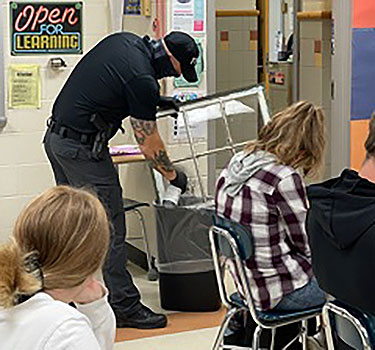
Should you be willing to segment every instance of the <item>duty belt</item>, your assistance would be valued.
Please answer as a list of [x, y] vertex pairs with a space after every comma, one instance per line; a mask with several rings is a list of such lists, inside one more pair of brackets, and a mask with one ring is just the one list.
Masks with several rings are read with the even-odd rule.
[[78, 141], [83, 144], [91, 145], [92, 146], [94, 144], [96, 135], [98, 133], [80, 133], [55, 121], [51, 120], [49, 126], [50, 131], [61, 136], [61, 137], [66, 138], [72, 139]]

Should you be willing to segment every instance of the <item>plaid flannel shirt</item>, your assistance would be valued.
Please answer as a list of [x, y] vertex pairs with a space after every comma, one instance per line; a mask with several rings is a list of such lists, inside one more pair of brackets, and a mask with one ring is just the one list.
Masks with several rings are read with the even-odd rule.
[[246, 262], [248, 275], [252, 293], [256, 306], [263, 310], [268, 310], [276, 306], [279, 301], [286, 295], [306, 285], [312, 276], [311, 257], [305, 230], [305, 221], [307, 210], [307, 203], [305, 187], [299, 174], [292, 168], [274, 163], [266, 166], [254, 174], [244, 185], [236, 197], [231, 197], [226, 194], [224, 188], [227, 170], [223, 170], [217, 182], [216, 195], [216, 212], [220, 215], [249, 227], [253, 235], [255, 250], [254, 256]]

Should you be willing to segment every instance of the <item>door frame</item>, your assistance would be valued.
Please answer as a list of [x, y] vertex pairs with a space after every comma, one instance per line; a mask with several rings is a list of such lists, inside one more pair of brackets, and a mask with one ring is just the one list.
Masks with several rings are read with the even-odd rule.
[[1, 4], [0, 7], [0, 132], [5, 126], [7, 119], [5, 113], [5, 64], [4, 41], [5, 31], [4, 22], [5, 16], [4, 11], [6, 11], [6, 5]]
[[258, 47], [258, 52], [262, 52], [262, 60], [263, 70], [262, 74], [258, 74], [258, 82], [263, 82], [267, 93], [269, 89], [268, 72], [269, 50], [269, 0], [257, 0], [257, 8], [260, 12], [258, 19], [258, 30], [259, 34]]
[[332, 147], [331, 148], [331, 175], [336, 176], [345, 168], [350, 166], [350, 126], [351, 104], [352, 66], [352, 34], [353, 12], [353, 0], [332, 1], [333, 35], [332, 76], [332, 108], [331, 135], [327, 135], [331, 140]]

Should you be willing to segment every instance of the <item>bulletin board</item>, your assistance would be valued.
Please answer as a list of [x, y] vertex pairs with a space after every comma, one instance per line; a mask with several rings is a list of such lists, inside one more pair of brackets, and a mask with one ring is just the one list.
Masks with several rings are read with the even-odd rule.
[[372, 113], [375, 109], [375, 90], [374, 86], [375, 78], [375, 66], [374, 62], [375, 54], [375, 28], [353, 28], [353, 45], [352, 68], [352, 93], [351, 120], [366, 119], [370, 118]]
[[351, 115], [351, 120], [369, 119], [372, 113], [375, 109], [375, 91], [374, 87], [375, 75], [375, 67], [374, 63], [375, 51], [375, 2], [372, 0], [353, 0], [353, 32], [352, 47], [353, 51], [352, 64], [352, 92]]
[[375, 110], [375, 90], [374, 86], [375, 78], [375, 67], [374, 63], [375, 51], [375, 1], [371, 0], [353, 0], [353, 17], [352, 40], [352, 71], [351, 102], [350, 142], [350, 157], [351, 169], [359, 170], [365, 157], [365, 152], [364, 143], [368, 134], [368, 122], [372, 114]]

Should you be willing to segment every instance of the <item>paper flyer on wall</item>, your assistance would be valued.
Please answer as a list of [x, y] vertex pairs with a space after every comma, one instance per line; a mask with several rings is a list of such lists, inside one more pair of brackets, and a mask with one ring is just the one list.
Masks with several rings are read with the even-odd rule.
[[29, 65], [15, 64], [10, 66], [9, 77], [9, 108], [18, 109], [24, 109], [28, 108], [33, 109], [37, 109], [41, 108], [41, 88], [40, 65]]
[[182, 31], [193, 34], [205, 33], [206, 29], [206, 0], [173, 0], [172, 17], [172, 24], [173, 30]]

